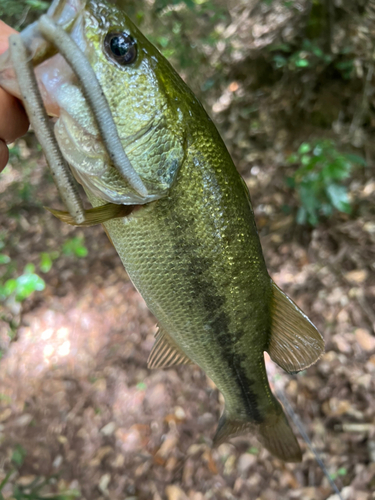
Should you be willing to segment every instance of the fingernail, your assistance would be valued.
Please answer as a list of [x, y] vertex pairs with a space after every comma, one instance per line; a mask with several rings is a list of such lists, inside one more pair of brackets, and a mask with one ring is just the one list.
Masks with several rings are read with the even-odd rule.
[[6, 144], [3, 140], [0, 139], [0, 172], [4, 169], [7, 164], [9, 157], [9, 152], [8, 148]]

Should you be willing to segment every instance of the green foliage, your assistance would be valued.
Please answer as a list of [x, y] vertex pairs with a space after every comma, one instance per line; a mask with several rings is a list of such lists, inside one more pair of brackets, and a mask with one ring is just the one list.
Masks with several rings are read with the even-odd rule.
[[344, 477], [346, 476], [348, 472], [346, 468], [344, 467], [340, 467], [338, 470], [330, 474], [330, 478], [333, 480], [337, 479], [339, 477]]
[[296, 48], [286, 43], [277, 44], [270, 47], [270, 51], [275, 53], [272, 58], [273, 64], [276, 69], [286, 69], [290, 71], [301, 71], [309, 69], [315, 70], [320, 66], [322, 70], [332, 64], [335, 69], [340, 73], [342, 78], [349, 79], [353, 73], [354, 65], [354, 60], [350, 53], [350, 49], [348, 46], [335, 56], [323, 50], [321, 42], [315, 42], [308, 39], [304, 39], [300, 47]]
[[302, 224], [308, 223], [312, 225], [317, 225], [321, 216], [329, 216], [336, 210], [350, 214], [351, 207], [346, 186], [341, 183], [349, 177], [355, 164], [366, 165], [365, 160], [360, 156], [341, 153], [336, 147], [334, 142], [329, 140], [318, 140], [313, 143], [302, 143], [297, 152], [288, 158], [289, 163], [301, 165], [291, 178], [287, 178], [287, 184], [296, 190], [301, 204], [297, 216], [297, 223]]
[[80, 258], [85, 257], [87, 256], [88, 252], [88, 251], [84, 244], [84, 237], [79, 237], [77, 236], [67, 240], [64, 244], [62, 250], [65, 255], [73, 256], [73, 255]]
[[27, 264], [24, 269], [24, 273], [16, 278], [7, 279], [4, 283], [0, 281], [0, 300], [4, 301], [11, 296], [15, 297], [15, 301], [22, 302], [27, 298], [35, 291], [40, 291], [44, 290], [45, 286], [44, 280], [34, 273], [36, 267], [32, 264]]
[[227, 9], [222, 2], [218, 3], [213, 0], [155, 0], [151, 11], [152, 23], [150, 25], [150, 11], [146, 14], [143, 6], [135, 13], [135, 17], [141, 28], [145, 30], [150, 41], [158, 47], [162, 54], [180, 69], [186, 70], [192, 80], [200, 77], [195, 70], [203, 65], [207, 64], [208, 59], [207, 55], [219, 41], [226, 42], [218, 26], [229, 18]]
[[16, 445], [15, 449], [13, 451], [12, 455], [11, 460], [15, 465], [20, 466], [22, 465], [26, 456], [26, 452], [22, 446], [20, 445]]
[[40, 262], [39, 266], [42, 273], [48, 273], [51, 269], [53, 264], [53, 260], [54, 260], [59, 257], [59, 253], [55, 251], [56, 252], [49, 252], [51, 253], [46, 252], [42, 252], [40, 255]]
[[253, 446], [251, 447], [247, 450], [247, 453], [254, 455], [258, 455], [259, 453], [259, 449]]
[[51, 2], [52, 1], [34, 0], [0, 0], [0, 18], [5, 22], [18, 30], [27, 25], [38, 17], [47, 10]]
[[0, 254], [0, 265], [3, 264], [8, 264], [10, 261], [10, 257], [8, 255], [4, 254]]
[[[41, 291], [45, 289], [45, 281], [36, 273], [34, 264], [28, 263], [25, 267], [22, 274], [17, 276], [16, 267], [16, 263], [6, 254], [0, 252], [0, 301], [5, 301], [9, 299], [13, 299], [17, 302], [22, 302], [29, 297], [36, 291]], [[83, 237], [73, 237], [65, 242], [62, 250], [65, 255], [71, 255], [81, 258], [86, 256], [88, 252], [85, 246]], [[51, 270], [54, 260], [58, 258], [60, 254], [56, 251], [50, 252], [41, 252], [40, 257], [39, 268], [42, 273], [47, 273]], [[0, 250], [4, 249], [4, 243], [0, 238]]]

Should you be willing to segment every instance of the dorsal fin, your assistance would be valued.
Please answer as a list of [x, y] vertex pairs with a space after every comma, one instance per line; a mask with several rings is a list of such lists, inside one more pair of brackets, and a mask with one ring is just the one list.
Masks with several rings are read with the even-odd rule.
[[324, 341], [320, 333], [309, 319], [287, 295], [279, 289], [275, 283], [273, 283], [273, 294], [271, 308], [271, 330], [270, 343], [267, 350], [272, 360], [289, 373], [293, 373], [298, 372], [306, 368], [315, 363], [324, 351]]
[[160, 327], [155, 336], [156, 340], [149, 357], [147, 365], [149, 369], [163, 368], [167, 368], [179, 365], [190, 364], [192, 362], [170, 338]]

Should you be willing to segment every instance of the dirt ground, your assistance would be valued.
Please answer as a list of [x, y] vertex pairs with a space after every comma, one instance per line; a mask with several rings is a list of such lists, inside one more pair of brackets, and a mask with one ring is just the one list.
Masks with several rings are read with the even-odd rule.
[[[46, 288], [25, 301], [13, 317], [19, 321], [16, 340], [10, 344], [1, 362], [0, 385], [0, 480], [9, 470], [14, 470], [2, 494], [11, 499], [15, 484], [26, 486], [38, 478], [50, 478], [43, 492], [65, 492], [62, 498], [147, 500], [258, 499], [328, 499], [334, 493], [305, 443], [300, 439], [305, 454], [301, 464], [284, 464], [274, 458], [249, 434], [212, 450], [212, 438], [223, 406], [221, 395], [198, 367], [191, 366], [161, 371], [148, 371], [145, 365], [154, 340], [155, 320], [130, 282], [114, 250], [100, 227], [83, 230], [64, 226], [39, 205], [58, 205], [55, 188], [46, 175], [44, 160], [33, 152], [29, 182], [37, 201], [30, 204], [14, 197], [22, 181], [21, 170], [10, 165], [1, 179], [1, 224], [10, 256], [21, 270], [27, 262], [37, 265], [41, 251], [60, 251], [65, 240], [75, 234], [84, 235], [89, 256], [82, 258], [61, 254], [45, 276]], [[353, 217], [340, 215], [313, 230], [297, 227], [293, 218], [280, 212], [286, 193], [280, 188], [277, 167], [246, 176], [249, 182], [266, 260], [272, 277], [307, 313], [323, 333], [326, 341], [326, 353], [314, 367], [296, 376], [285, 375], [268, 361], [270, 379], [285, 393], [345, 499], [350, 500], [371, 500], [375, 495], [375, 444], [375, 345], [374, 328], [375, 278], [372, 265], [375, 260], [375, 224], [369, 208], [375, 189], [374, 180], [357, 180], [353, 190], [361, 210]], [[6, 342], [9, 325], [2, 321], [1, 340]], [[14, 466], [14, 450], [22, 455], [19, 466]]]

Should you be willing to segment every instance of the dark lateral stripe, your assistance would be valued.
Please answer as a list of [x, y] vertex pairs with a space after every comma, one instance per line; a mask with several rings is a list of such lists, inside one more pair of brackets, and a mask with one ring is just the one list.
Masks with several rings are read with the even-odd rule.
[[242, 366], [246, 366], [246, 362], [241, 355], [234, 355], [232, 342], [233, 336], [238, 340], [244, 335], [245, 331], [230, 332], [230, 315], [225, 306], [227, 301], [224, 293], [218, 289], [215, 279], [210, 273], [210, 269], [214, 268], [216, 264], [214, 258], [199, 251], [202, 247], [198, 232], [191, 229], [196, 227], [197, 219], [176, 204], [173, 208], [172, 216], [175, 220], [180, 231], [174, 233], [173, 238], [176, 262], [185, 262], [186, 268], [181, 270], [187, 283], [187, 288], [194, 291], [185, 306], [191, 310], [192, 318], [198, 314], [203, 314], [207, 325], [210, 325], [210, 334], [212, 343], [220, 346], [221, 358], [223, 362], [223, 370], [230, 370], [233, 381], [233, 390], [239, 392], [239, 398], [250, 420], [260, 424], [263, 420], [260, 412], [256, 393], [252, 389], [257, 382], [249, 378]]

